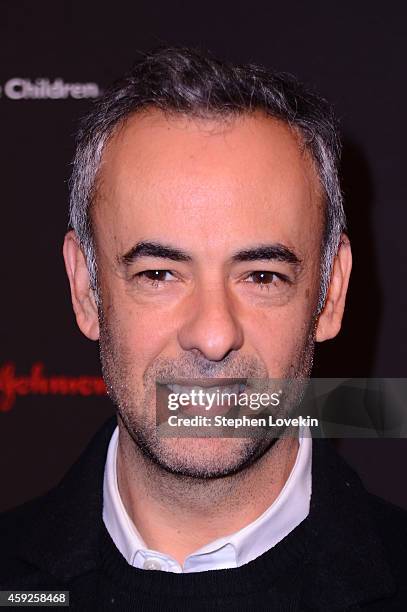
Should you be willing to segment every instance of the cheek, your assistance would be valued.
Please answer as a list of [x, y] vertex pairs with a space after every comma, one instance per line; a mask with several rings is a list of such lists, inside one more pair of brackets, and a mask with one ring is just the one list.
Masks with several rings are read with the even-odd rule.
[[245, 336], [248, 347], [252, 348], [261, 358], [266, 365], [271, 376], [278, 377], [290, 367], [297, 362], [308, 339], [312, 323], [312, 314], [310, 309], [305, 306], [277, 311], [263, 312], [247, 319]]
[[172, 337], [171, 320], [164, 312], [159, 313], [151, 308], [141, 308], [133, 303], [129, 304], [124, 300], [116, 300], [110, 306], [108, 314], [108, 323], [114, 334], [116, 340], [115, 344], [134, 373], [135, 370], [143, 372], [160, 354], [164, 352]]

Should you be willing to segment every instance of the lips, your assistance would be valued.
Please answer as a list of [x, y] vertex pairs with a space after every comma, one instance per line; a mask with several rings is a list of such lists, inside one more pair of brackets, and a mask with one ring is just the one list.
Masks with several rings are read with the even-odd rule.
[[[218, 379], [195, 379], [191, 381], [180, 380], [176, 382], [167, 383], [164, 387], [167, 397], [167, 403], [170, 394], [175, 394], [178, 398], [183, 397], [184, 399], [183, 403], [179, 405], [177, 412], [186, 416], [205, 415], [215, 416], [219, 415], [221, 416], [225, 415], [237, 405], [237, 400], [240, 394], [244, 392], [246, 388], [246, 379], [224, 379], [221, 381]], [[189, 397], [191, 401], [186, 401]]]
[[218, 386], [207, 386], [207, 387], [200, 385], [191, 386], [187, 386], [176, 384], [171, 384], [167, 385], [171, 392], [179, 395], [182, 394], [187, 394], [191, 395], [192, 392], [199, 394], [201, 391], [203, 395], [210, 395], [218, 393], [221, 394], [225, 393], [239, 395], [245, 388], [244, 384], [237, 383], [233, 385]]
[[161, 381], [156, 381], [168, 386], [171, 385], [177, 385], [190, 388], [200, 387], [206, 389], [213, 387], [221, 389], [227, 386], [240, 385], [246, 386], [248, 379], [246, 378], [174, 378]]

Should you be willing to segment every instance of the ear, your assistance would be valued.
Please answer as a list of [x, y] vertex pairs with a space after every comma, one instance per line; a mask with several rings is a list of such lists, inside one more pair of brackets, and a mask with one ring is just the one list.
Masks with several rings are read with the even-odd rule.
[[340, 330], [345, 304], [346, 297], [352, 265], [352, 258], [350, 242], [346, 234], [342, 234], [338, 251], [335, 257], [330, 282], [324, 307], [317, 322], [315, 339], [318, 343], [328, 339], [334, 338]]
[[90, 278], [84, 255], [80, 247], [78, 240], [74, 231], [69, 231], [65, 236], [63, 248], [63, 253], [66, 270], [69, 280], [73, 307], [77, 323], [83, 334], [92, 340], [99, 340], [99, 329], [98, 312], [93, 292], [90, 285]]

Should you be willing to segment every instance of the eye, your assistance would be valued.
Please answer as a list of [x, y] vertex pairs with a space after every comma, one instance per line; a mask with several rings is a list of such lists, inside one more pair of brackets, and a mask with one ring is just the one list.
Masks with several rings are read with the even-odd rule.
[[154, 286], [158, 286], [160, 283], [170, 281], [173, 279], [173, 274], [169, 270], [153, 269], [151, 270], [145, 270], [135, 274], [134, 278], [140, 282], [145, 282]]
[[251, 273], [246, 277], [245, 282], [253, 283], [260, 286], [260, 288], [264, 288], [269, 289], [273, 285], [277, 285], [281, 282], [282, 283], [290, 283], [289, 279], [285, 275], [270, 271], [261, 271], [255, 271]]

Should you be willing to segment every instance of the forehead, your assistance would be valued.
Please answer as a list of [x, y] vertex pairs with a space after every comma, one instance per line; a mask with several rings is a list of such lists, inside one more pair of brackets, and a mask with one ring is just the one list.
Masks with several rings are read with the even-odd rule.
[[200, 119], [176, 115], [165, 115], [157, 109], [133, 115], [111, 139], [105, 149], [98, 178], [98, 194], [93, 213], [96, 235], [102, 231], [105, 240], [114, 240], [118, 249], [125, 248], [140, 238], [167, 239], [171, 236], [193, 246], [200, 239], [217, 249], [226, 244], [241, 247], [242, 233], [254, 240], [278, 239], [287, 243], [303, 242], [310, 233], [320, 240], [318, 228], [322, 228], [322, 199], [316, 170], [298, 135], [283, 123], [258, 113], [225, 119]]

